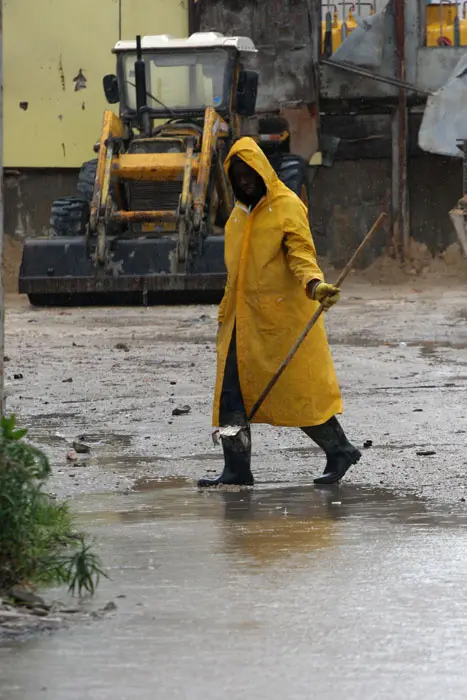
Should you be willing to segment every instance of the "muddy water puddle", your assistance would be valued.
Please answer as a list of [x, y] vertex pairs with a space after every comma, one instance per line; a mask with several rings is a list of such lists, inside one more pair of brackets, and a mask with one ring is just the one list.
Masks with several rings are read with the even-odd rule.
[[412, 495], [400, 497], [387, 490], [346, 485], [327, 491], [309, 487], [263, 485], [254, 489], [199, 493], [183, 479], [142, 480], [131, 494], [90, 495], [74, 501], [80, 522], [95, 533], [111, 580], [102, 582], [95, 606], [115, 599], [119, 609], [107, 618], [18, 644], [0, 647], [0, 697], [5, 700], [146, 700], [161, 699], [218, 700], [303, 700], [432, 699], [465, 697], [467, 669], [463, 662], [467, 629], [467, 515], [437, 508]]

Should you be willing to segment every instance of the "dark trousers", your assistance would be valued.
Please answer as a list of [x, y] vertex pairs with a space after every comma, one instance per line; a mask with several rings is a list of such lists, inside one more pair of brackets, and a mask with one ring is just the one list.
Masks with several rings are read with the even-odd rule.
[[234, 329], [226, 362], [220, 402], [220, 427], [233, 426], [242, 426], [242, 430], [233, 437], [223, 437], [222, 442], [224, 457], [224, 467], [223, 478], [241, 478], [247, 480], [251, 479], [251, 433], [241, 391], [238, 370], [236, 346], [236, 334]]
[[[250, 473], [251, 457], [251, 433], [241, 391], [238, 369], [236, 343], [236, 333], [234, 329], [226, 361], [220, 404], [220, 428], [232, 425], [240, 425], [245, 427], [234, 437], [223, 438], [223, 447], [226, 470], [235, 472], [246, 470]], [[305, 426], [300, 429], [309, 437], [330, 457], [337, 454], [354, 450], [335, 415], [325, 423], [318, 426]]]
[[[220, 427], [224, 427], [230, 425], [247, 425], [247, 417], [240, 386], [237, 360], [236, 339], [235, 327], [230, 344], [225, 367], [220, 403]], [[233, 417], [237, 418], [241, 415], [241, 422], [232, 422]]]

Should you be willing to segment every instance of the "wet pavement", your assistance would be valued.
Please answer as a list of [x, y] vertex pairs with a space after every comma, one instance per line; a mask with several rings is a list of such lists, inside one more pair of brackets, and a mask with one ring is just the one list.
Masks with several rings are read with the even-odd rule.
[[[355, 280], [348, 285], [344, 299], [327, 317], [327, 327], [345, 404], [343, 424], [355, 444], [373, 443], [339, 489], [317, 490], [310, 484], [324, 466], [319, 450], [297, 430], [253, 427], [254, 472], [258, 483], [254, 490], [197, 493], [195, 478], [219, 471], [221, 456], [210, 440], [211, 395], [215, 370], [216, 308], [186, 307], [37, 310], [17, 298], [9, 300], [6, 330], [7, 409], [29, 428], [31, 440], [48, 453], [53, 467], [52, 490], [60, 497], [70, 497], [81, 524], [95, 534], [110, 581], [103, 581], [90, 610], [115, 600], [118, 610], [103, 619], [86, 619], [56, 633], [0, 646], [0, 700], [124, 700], [143, 699], [263, 700], [316, 698], [320, 700], [429, 699], [464, 697], [467, 677], [463, 660], [467, 623], [467, 598], [463, 593], [467, 570], [466, 446], [467, 442], [467, 305], [464, 288], [426, 283], [424, 287], [375, 287]], [[80, 437], [92, 450], [72, 464], [65, 459], [73, 441]], [[172, 416], [174, 407], [190, 404], [190, 415]]]
[[467, 667], [463, 662], [467, 623], [467, 597], [464, 592], [467, 573], [467, 518], [449, 508], [434, 507], [416, 496], [399, 496], [388, 490], [347, 484], [331, 490], [316, 490], [311, 487], [265, 485], [252, 491], [230, 491], [201, 494], [182, 481], [143, 482], [127, 498], [118, 493], [80, 497], [75, 503], [81, 521], [93, 529], [112, 580], [102, 583], [95, 605], [114, 599], [118, 610], [103, 620], [77, 623], [71, 629], [0, 647], [0, 697], [4, 700], [150, 700], [158, 698], [201, 700], [285, 699], [355, 700], [384, 699], [424, 700], [465, 697]]
[[[33, 309], [16, 297], [7, 308], [6, 349], [7, 410], [14, 411], [36, 444], [47, 449], [54, 468], [52, 487], [58, 496], [72, 497], [92, 491], [129, 489], [135, 478], [169, 477], [196, 478], [219, 470], [222, 452], [211, 444], [211, 404], [215, 370], [216, 308], [211, 306], [131, 308]], [[450, 284], [436, 287], [435, 280], [424, 281], [424, 287], [402, 286], [391, 288], [351, 280], [341, 303], [327, 315], [327, 327], [344, 402], [343, 424], [351, 440], [361, 447], [369, 439], [373, 444], [347, 478], [352, 482], [415, 490], [421, 496], [459, 503], [466, 496], [467, 434], [467, 304], [464, 288]], [[310, 441], [297, 430], [255, 426], [253, 432], [253, 469], [257, 480], [309, 484], [323, 469], [323, 458]], [[65, 461], [72, 441], [83, 434], [91, 447], [91, 456], [80, 457], [76, 466]], [[171, 416], [174, 408], [191, 405], [190, 415]], [[12, 378], [18, 372], [24, 376], [20, 381]]]

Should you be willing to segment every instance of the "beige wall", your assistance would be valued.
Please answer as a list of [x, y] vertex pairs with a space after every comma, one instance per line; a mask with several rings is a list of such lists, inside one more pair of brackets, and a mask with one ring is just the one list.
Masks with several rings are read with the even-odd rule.
[[[102, 76], [115, 70], [115, 62], [110, 50], [119, 37], [120, 26], [122, 38], [132, 38], [138, 33], [143, 35], [167, 33], [186, 37], [188, 29], [187, 0], [82, 0], [75, 2], [68, 0], [3, 0], [4, 14], [4, 164], [8, 168], [41, 167], [75, 167], [93, 156], [92, 146], [99, 138], [102, 114], [107, 105], [102, 90]], [[77, 90], [75, 78], [81, 73], [85, 79], [85, 88]]]

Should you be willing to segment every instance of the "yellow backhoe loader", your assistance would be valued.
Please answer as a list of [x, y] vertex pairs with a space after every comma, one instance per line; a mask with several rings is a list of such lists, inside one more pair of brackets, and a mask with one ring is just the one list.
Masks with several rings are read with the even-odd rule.
[[[32, 305], [50, 305], [92, 303], [149, 303], [167, 300], [192, 301], [220, 298], [225, 282], [223, 227], [233, 207], [232, 193], [222, 165], [231, 144], [242, 134], [242, 122], [255, 114], [258, 74], [242, 68], [242, 56], [256, 51], [253, 42], [247, 37], [227, 37], [214, 32], [194, 34], [185, 40], [165, 35], [140, 37], [130, 41], [119, 41], [115, 47], [117, 74], [104, 76], [104, 90], [108, 103], [119, 106], [119, 115], [109, 110], [104, 113], [100, 142], [94, 147], [98, 158], [83, 164], [78, 179], [76, 196], [55, 200], [51, 214], [52, 237], [26, 240], [19, 279], [19, 291], [28, 295]], [[300, 157], [288, 153], [289, 136], [286, 122], [277, 118], [262, 119], [256, 137], [282, 180], [306, 201], [307, 165]]]

